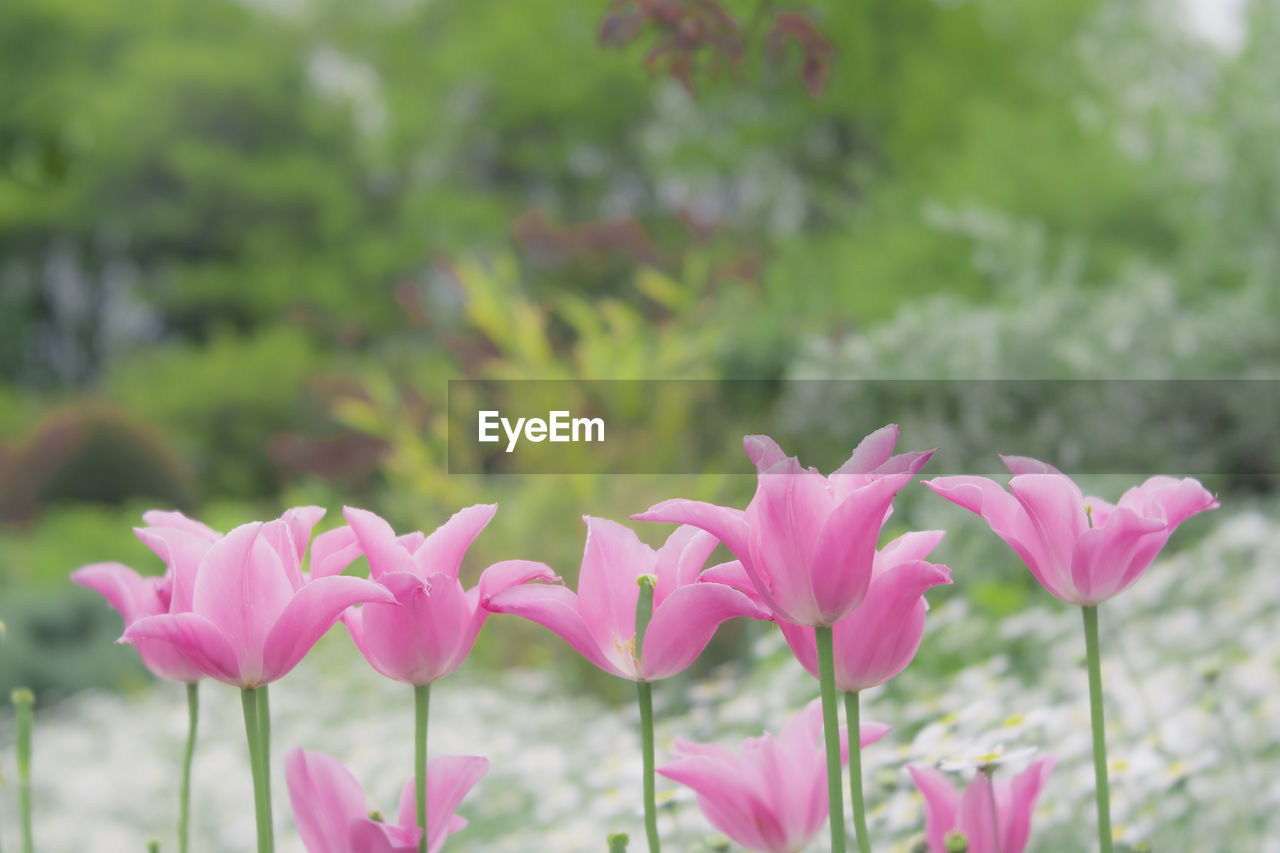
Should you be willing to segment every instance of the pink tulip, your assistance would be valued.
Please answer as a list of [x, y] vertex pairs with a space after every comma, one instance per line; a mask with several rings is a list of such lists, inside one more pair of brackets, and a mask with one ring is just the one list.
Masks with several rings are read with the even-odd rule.
[[[402, 789], [397, 823], [391, 824], [372, 817], [360, 784], [341, 763], [326, 754], [294, 748], [286, 757], [285, 773], [289, 795], [300, 836], [308, 853], [416, 853], [422, 830], [415, 824], [414, 779], [410, 779]], [[427, 853], [439, 853], [447, 836], [465, 828], [467, 821], [454, 813], [460, 802], [490, 767], [487, 758], [472, 756], [441, 756], [431, 760], [428, 766], [427, 799], [429, 812], [433, 818], [428, 830]]]
[[[923, 561], [944, 536], [945, 531], [925, 531], [904, 534], [877, 552], [873, 564], [873, 576], [866, 596], [855, 610], [833, 626], [835, 683], [838, 690], [856, 692], [884, 683], [902, 671], [914, 657], [922, 638], [927, 604], [923, 596], [925, 591], [937, 585], [951, 583], [950, 572], [946, 566]], [[814, 628], [779, 621], [779, 627], [799, 662], [815, 678], [819, 677]], [[717, 570], [704, 573], [704, 579], [720, 581], [745, 590], [751, 583], [741, 569]]]
[[946, 838], [952, 831], [962, 834], [968, 843], [967, 853], [1023, 853], [1029, 838], [1032, 813], [1043, 786], [1055, 763], [1053, 759], [1047, 758], [1033, 764], [1010, 781], [996, 780], [994, 808], [992, 802], [992, 780], [981, 771], [969, 783], [961, 795], [937, 769], [907, 766], [924, 799], [926, 811], [926, 841], [932, 853], [947, 853]]
[[927, 461], [933, 450], [891, 456], [898, 434], [897, 425], [889, 425], [864, 438], [846, 463], [826, 478], [813, 468], [803, 469], [795, 457], [788, 457], [768, 436], [747, 436], [743, 446], [758, 470], [758, 490], [745, 511], [685, 499], [666, 500], [633, 519], [691, 524], [713, 533], [738, 557], [761, 598], [778, 618], [800, 625], [831, 626], [861, 604], [870, 584], [877, 540], [895, 495]]
[[[812, 840], [829, 816], [826, 758], [822, 735], [822, 713], [818, 700], [813, 701], [791, 720], [776, 738], [769, 733], [745, 740], [740, 756], [722, 747], [678, 740], [672, 750], [676, 760], [657, 769], [661, 774], [694, 790], [700, 807], [707, 819], [724, 834], [747, 849], [772, 853], [798, 853]], [[869, 722], [860, 727], [860, 745], [864, 747], [881, 738], [889, 727]], [[843, 761], [848, 761], [848, 733], [843, 726], [840, 730]]]
[[[179, 512], [165, 512], [153, 510], [142, 514], [148, 526], [134, 529], [138, 538], [158, 555], [167, 567], [164, 576], [143, 576], [120, 562], [107, 562], [88, 565], [71, 573], [71, 581], [100, 593], [122, 617], [126, 628], [141, 617], [190, 611], [190, 592], [200, 561], [220, 534]], [[135, 645], [144, 664], [158, 677], [179, 682], [194, 683], [203, 677], [202, 669], [182, 650], [164, 641], [140, 640]]]
[[[584, 516], [588, 529], [577, 594], [560, 585], [538, 584], [514, 587], [482, 600], [484, 606], [493, 612], [517, 614], [553, 630], [598, 668], [623, 678], [644, 682], [665, 678], [684, 670], [698, 657], [722, 622], [736, 616], [767, 619], [769, 615], [739, 591], [719, 583], [698, 583], [699, 571], [717, 544], [716, 537], [688, 526], [677, 529], [657, 552], [641, 541], [631, 529], [608, 520]], [[644, 575], [656, 576], [652, 615], [640, 650], [635, 649], [636, 609], [639, 596], [638, 578]]]
[[348, 610], [342, 618], [358, 648], [374, 669], [388, 678], [415, 685], [427, 685], [457, 670], [470, 652], [488, 613], [479, 603], [486, 598], [533, 579], [555, 581], [560, 579], [544, 563], [516, 560], [498, 562], [482, 572], [478, 586], [465, 591], [458, 577], [465, 552], [496, 512], [497, 504], [473, 506], [460, 511], [428, 537], [419, 532], [397, 537], [389, 523], [371, 512], [350, 508], [343, 510], [349, 526], [320, 536], [313, 551], [313, 574], [334, 575], [361, 552], [367, 556], [373, 580], [389, 589], [395, 599], [387, 603], [370, 603]]
[[1178, 525], [1192, 515], [1218, 506], [1216, 499], [1195, 480], [1154, 477], [1127, 491], [1115, 505], [1094, 497], [1086, 497], [1070, 478], [1045, 463], [1024, 457], [1001, 457], [1013, 475], [1007, 493], [996, 481], [970, 476], [940, 477], [924, 483], [937, 494], [983, 517], [997, 534], [1016, 551], [1039, 582], [1057, 599], [1086, 607], [1106, 601], [1129, 587], [1141, 577]]
[[[192, 572], [191, 553], [182, 559], [186, 566], [175, 572], [171, 609], [166, 613], [139, 616], [128, 625], [121, 641], [165, 646], [186, 656], [200, 673], [245, 689], [266, 684], [285, 676], [350, 605], [361, 602], [390, 601], [394, 597], [381, 585], [350, 577], [307, 578], [300, 568], [312, 527], [324, 510], [308, 506], [287, 512], [277, 521], [241, 525], [209, 546]], [[188, 528], [193, 537], [183, 538], [175, 532], [155, 534], [177, 553], [178, 545], [191, 545], [198, 532]]]

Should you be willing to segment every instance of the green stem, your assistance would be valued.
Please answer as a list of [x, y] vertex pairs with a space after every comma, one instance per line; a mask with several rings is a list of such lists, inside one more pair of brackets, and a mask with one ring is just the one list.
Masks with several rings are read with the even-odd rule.
[[849, 749], [850, 757], [849, 774], [851, 797], [854, 817], [856, 837], [861, 853], [870, 853], [870, 844], [867, 826], [862, 780], [860, 733], [860, 694], [856, 691], [844, 692], [849, 738]]
[[986, 778], [992, 823], [992, 836], [994, 847], [994, 853], [1001, 853], [1000, 836], [1000, 825], [998, 819], [998, 810], [993, 776], [995, 771], [994, 765], [989, 765], [981, 769], [982, 775]]
[[270, 805], [270, 718], [268, 689], [266, 684], [256, 687], [258, 726], [260, 745], [259, 761], [264, 777], [267, 781], [266, 791], [269, 805]]
[[[636, 683], [641, 720], [644, 816], [645, 828], [650, 853], [660, 853], [660, 842], [657, 825], [656, 804], [654, 726], [651, 684], [639, 677]], [[639, 590], [636, 607], [634, 649], [637, 666], [643, 676], [642, 656], [645, 633], [652, 616], [657, 577], [653, 575], [641, 575], [636, 579]]]
[[1112, 853], [1112, 834], [1110, 816], [1108, 776], [1107, 766], [1098, 633], [1097, 605], [1082, 606], [1086, 647], [1090, 701], [1098, 822], [1099, 846], [1101, 853]]
[[841, 772], [841, 755], [834, 669], [833, 631], [831, 627], [815, 627], [815, 635], [819, 666], [821, 701], [826, 751], [827, 756], [829, 808], [832, 853], [846, 853]]
[[32, 822], [31, 779], [31, 734], [33, 719], [34, 694], [28, 688], [17, 688], [12, 691], [11, 699], [15, 708], [15, 720], [17, 732], [16, 752], [19, 792], [19, 805], [23, 853], [32, 853], [34, 848]]
[[655, 761], [654, 728], [651, 683], [643, 681], [636, 681], [641, 719], [645, 827], [650, 853], [658, 853], [660, 846], [656, 817], [656, 794], [654, 769]]
[[271, 850], [274, 850], [274, 836], [271, 779], [271, 730], [268, 686], [264, 684], [256, 688], [260, 745], [259, 763], [263, 781], [267, 835]]
[[179, 853], [187, 853], [189, 846], [189, 828], [191, 777], [193, 758], [196, 740], [199, 713], [198, 682], [193, 682], [186, 685], [188, 709], [188, 733], [183, 760], [180, 793], [178, 836]]
[[417, 821], [421, 831], [419, 846], [420, 853], [427, 853], [427, 736], [429, 713], [430, 684], [414, 685], [415, 705], [415, 786]]
[[242, 693], [242, 703], [252, 771], [258, 844], [258, 853], [273, 853], [273, 838], [269, 784], [264, 759], [264, 741], [261, 730], [260, 688], [243, 688]]

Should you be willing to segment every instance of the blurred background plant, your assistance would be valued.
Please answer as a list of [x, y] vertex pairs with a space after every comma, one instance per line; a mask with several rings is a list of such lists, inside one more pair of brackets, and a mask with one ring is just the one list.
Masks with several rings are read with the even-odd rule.
[[[548, 560], [573, 584], [582, 546], [582, 512], [621, 518], [675, 493], [742, 505], [753, 478], [694, 472], [683, 478], [447, 474], [447, 380], [458, 378], [750, 378], [766, 380], [760, 410], [778, 410], [824, 461], [891, 416], [850, 412], [848, 400], [806, 401], [792, 378], [1278, 378], [1280, 131], [1273, 91], [1280, 64], [1280, 4], [1111, 0], [809, 0], [552, 0], [376, 3], [137, 0], [126, 14], [94, 0], [11, 0], [0, 5], [0, 617], [9, 629], [0, 653], [0, 695], [20, 681], [54, 699], [86, 686], [146, 684], [128, 649], [112, 646], [116, 616], [64, 577], [80, 564], [109, 558], [157, 569], [129, 531], [146, 505], [178, 506], [225, 528], [303, 502], [367, 506], [404, 528], [432, 528], [462, 504], [497, 500], [503, 508], [467, 563], [471, 570], [508, 556]], [[946, 592], [995, 617], [1019, 609], [1029, 582], [1001, 547], [908, 497], [901, 523], [955, 525], [948, 562], [981, 565], [986, 574]], [[724, 447], [707, 471], [749, 471], [737, 443], [743, 428], [689, 408], [673, 408], [626, 451], [652, 455], [677, 442]], [[549, 666], [608, 696], [613, 689], [536, 631], [495, 619], [476, 652], [479, 667], [509, 660]], [[1266, 436], [1224, 435], [1223, 459], [1247, 447], [1262, 476], [1219, 485], [1273, 491], [1278, 462]], [[745, 649], [759, 628], [728, 630], [711, 661]]]

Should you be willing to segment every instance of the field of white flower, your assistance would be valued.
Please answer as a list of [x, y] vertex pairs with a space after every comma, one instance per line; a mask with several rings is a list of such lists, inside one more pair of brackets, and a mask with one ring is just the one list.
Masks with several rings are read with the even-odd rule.
[[[1115, 833], [1128, 850], [1280, 851], [1280, 751], [1277, 740], [1280, 599], [1274, 593], [1280, 566], [1280, 537], [1274, 505], [1216, 512], [1210, 535], [1160, 559], [1135, 588], [1101, 608]], [[1014, 772], [1031, 759], [1025, 748], [1058, 757], [1035, 819], [1030, 850], [1053, 853], [1089, 850], [1093, 819], [1087, 694], [1077, 610], [1042, 594], [1031, 608], [992, 625], [956, 594], [932, 610], [919, 660], [888, 687], [867, 692], [864, 717], [892, 724], [896, 729], [865, 752], [871, 831], [878, 850], [911, 851], [923, 828], [923, 809], [904, 765], [1011, 754], [999, 773]], [[634, 849], [642, 842], [637, 711], [566, 693], [546, 672], [520, 671], [493, 676], [466, 667], [434, 691], [431, 754], [469, 753], [489, 756], [493, 768], [459, 810], [472, 824], [447, 843], [452, 851], [601, 851], [608, 831], [629, 831]], [[178, 763], [187, 720], [180, 687], [158, 683], [142, 696], [84, 693], [36, 715], [34, 774], [36, 841], [40, 851], [143, 850], [151, 837], [171, 849]], [[390, 811], [412, 763], [412, 700], [408, 689], [378, 676], [363, 663], [339, 627], [291, 676], [273, 687], [274, 792], [280, 851], [299, 853], [281, 770], [283, 754], [296, 745], [328, 752], [343, 760], [364, 785], [373, 806]], [[744, 736], [778, 728], [817, 691], [771, 627], [760, 631], [750, 660], [722, 667], [712, 679], [687, 687], [665, 681], [657, 686], [659, 763], [676, 735], [733, 746]], [[249, 769], [236, 691], [210, 682], [202, 687], [202, 722], [195, 767], [193, 846], [196, 851], [250, 850], [255, 834]], [[659, 779], [663, 836], [672, 851], [728, 849], [703, 819], [688, 791]], [[1008, 649], [938, 680], [926, 659], [994, 646]], [[17, 846], [16, 821], [0, 822], [0, 843]], [[5, 744], [0, 759], [6, 777], [13, 780], [13, 745]], [[953, 565], [958, 588], [982, 567]]]

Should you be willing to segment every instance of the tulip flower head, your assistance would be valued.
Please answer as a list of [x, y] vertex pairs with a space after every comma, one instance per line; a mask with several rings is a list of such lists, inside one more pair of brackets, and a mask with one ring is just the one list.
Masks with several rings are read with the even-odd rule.
[[[201, 560], [221, 534], [179, 512], [151, 510], [142, 515], [147, 526], [133, 529], [138, 538], [159, 556], [167, 568], [163, 576], [143, 576], [121, 562], [92, 563], [75, 571], [69, 576], [74, 583], [95, 590], [121, 615], [126, 629], [137, 620], [144, 617], [189, 611], [191, 606], [191, 592]], [[160, 678], [193, 684], [204, 676], [204, 672], [183, 650], [163, 641], [139, 640], [135, 645], [143, 662], [152, 673]]]
[[[402, 789], [397, 823], [389, 823], [369, 810], [360, 784], [340, 762], [326, 754], [294, 748], [286, 757], [285, 769], [288, 792], [301, 839], [308, 853], [417, 853], [422, 830], [417, 826], [414, 799], [414, 779], [410, 779]], [[460, 802], [490, 767], [487, 758], [472, 756], [439, 756], [428, 763], [427, 792], [428, 811], [434, 817], [428, 828], [427, 852], [435, 853], [441, 850], [447, 837], [465, 827], [468, 821], [454, 813]]]
[[992, 479], [970, 476], [940, 477], [923, 483], [942, 497], [983, 517], [998, 536], [1010, 545], [1045, 589], [1061, 600], [1081, 606], [1097, 605], [1124, 591], [1142, 576], [1177, 526], [1190, 516], [1219, 506], [1215, 498], [1195, 480], [1156, 476], [1125, 492], [1115, 505], [1096, 497], [1086, 497], [1070, 478], [1048, 464], [1027, 457], [1000, 457], [1013, 474], [1007, 491]]
[[862, 439], [848, 461], [826, 478], [814, 468], [803, 468], [796, 457], [789, 457], [767, 436], [746, 436], [744, 446], [758, 473], [757, 491], [745, 511], [684, 499], [667, 500], [632, 518], [695, 525], [720, 538], [739, 560], [761, 598], [778, 619], [805, 626], [831, 626], [859, 606], [870, 585], [877, 542], [895, 494], [906, 485], [932, 455], [933, 450], [891, 455], [899, 433], [896, 425], [889, 425]]
[[956, 790], [944, 774], [934, 768], [907, 766], [924, 800], [926, 812], [926, 842], [931, 853], [949, 853], [961, 839], [968, 845], [964, 849], [969, 853], [1023, 853], [1028, 842], [1033, 811], [1044, 784], [1055, 763], [1051, 757], [1034, 763], [1009, 781], [994, 779], [988, 772], [978, 771], [962, 793]]
[[273, 682], [288, 673], [349, 606], [356, 603], [394, 600], [383, 586], [352, 577], [308, 578], [300, 567], [314, 523], [324, 512], [318, 507], [289, 511], [277, 521], [246, 523], [213, 542], [200, 559], [189, 586], [189, 603], [182, 573], [175, 572], [170, 612], [139, 616], [127, 626], [122, 642], [163, 645], [186, 656], [201, 673], [237, 687], [250, 688]]
[[475, 505], [458, 512], [428, 537], [419, 532], [397, 536], [387, 522], [371, 512], [352, 508], [343, 510], [349, 526], [318, 536], [312, 574], [335, 575], [361, 553], [367, 556], [373, 580], [391, 592], [394, 600], [370, 603], [349, 610], [342, 616], [355, 644], [372, 667], [384, 676], [413, 685], [427, 685], [455, 671], [469, 654], [489, 612], [480, 605], [481, 600], [533, 579], [548, 581], [560, 580], [546, 564], [520, 560], [502, 561], [485, 569], [476, 587], [465, 591], [458, 576], [467, 549], [496, 512], [497, 505]]
[[[748, 850], [766, 853], [797, 853], [812, 841], [829, 816], [826, 759], [822, 733], [822, 712], [818, 700], [813, 701], [791, 720], [777, 737], [769, 733], [746, 740], [739, 755], [719, 746], [695, 743], [678, 739], [673, 749], [675, 760], [657, 769], [658, 773], [692, 789], [705, 816], [720, 831]], [[864, 747], [884, 736], [889, 727], [875, 723], [862, 724], [859, 743]], [[847, 729], [840, 728], [843, 761], [847, 763], [849, 750]]]
[[[950, 570], [944, 565], [930, 563], [923, 560], [945, 535], [945, 531], [924, 531], [903, 534], [876, 553], [868, 592], [860, 605], [833, 626], [835, 686], [838, 690], [856, 692], [882, 684], [900, 673], [913, 659], [921, 642], [928, 605], [922, 594], [934, 586], [951, 583]], [[814, 628], [779, 621], [779, 627], [799, 662], [815, 678], [819, 677], [818, 660]], [[729, 572], [717, 570], [708, 577], [742, 588], [751, 582], [740, 569], [733, 578]]]
[[[766, 619], [769, 615], [740, 591], [722, 584], [699, 582], [699, 571], [718, 543], [715, 536], [692, 527], [679, 527], [657, 551], [642, 542], [630, 528], [608, 520], [584, 516], [588, 529], [577, 594], [560, 585], [534, 584], [509, 588], [481, 600], [490, 611], [520, 615], [553, 630], [597, 667], [620, 677], [638, 681], [652, 681], [671, 676], [687, 668], [701, 653], [722, 621], [737, 616]], [[656, 577], [652, 615], [640, 649], [636, 648], [636, 609], [639, 596], [638, 578], [647, 575]]]

